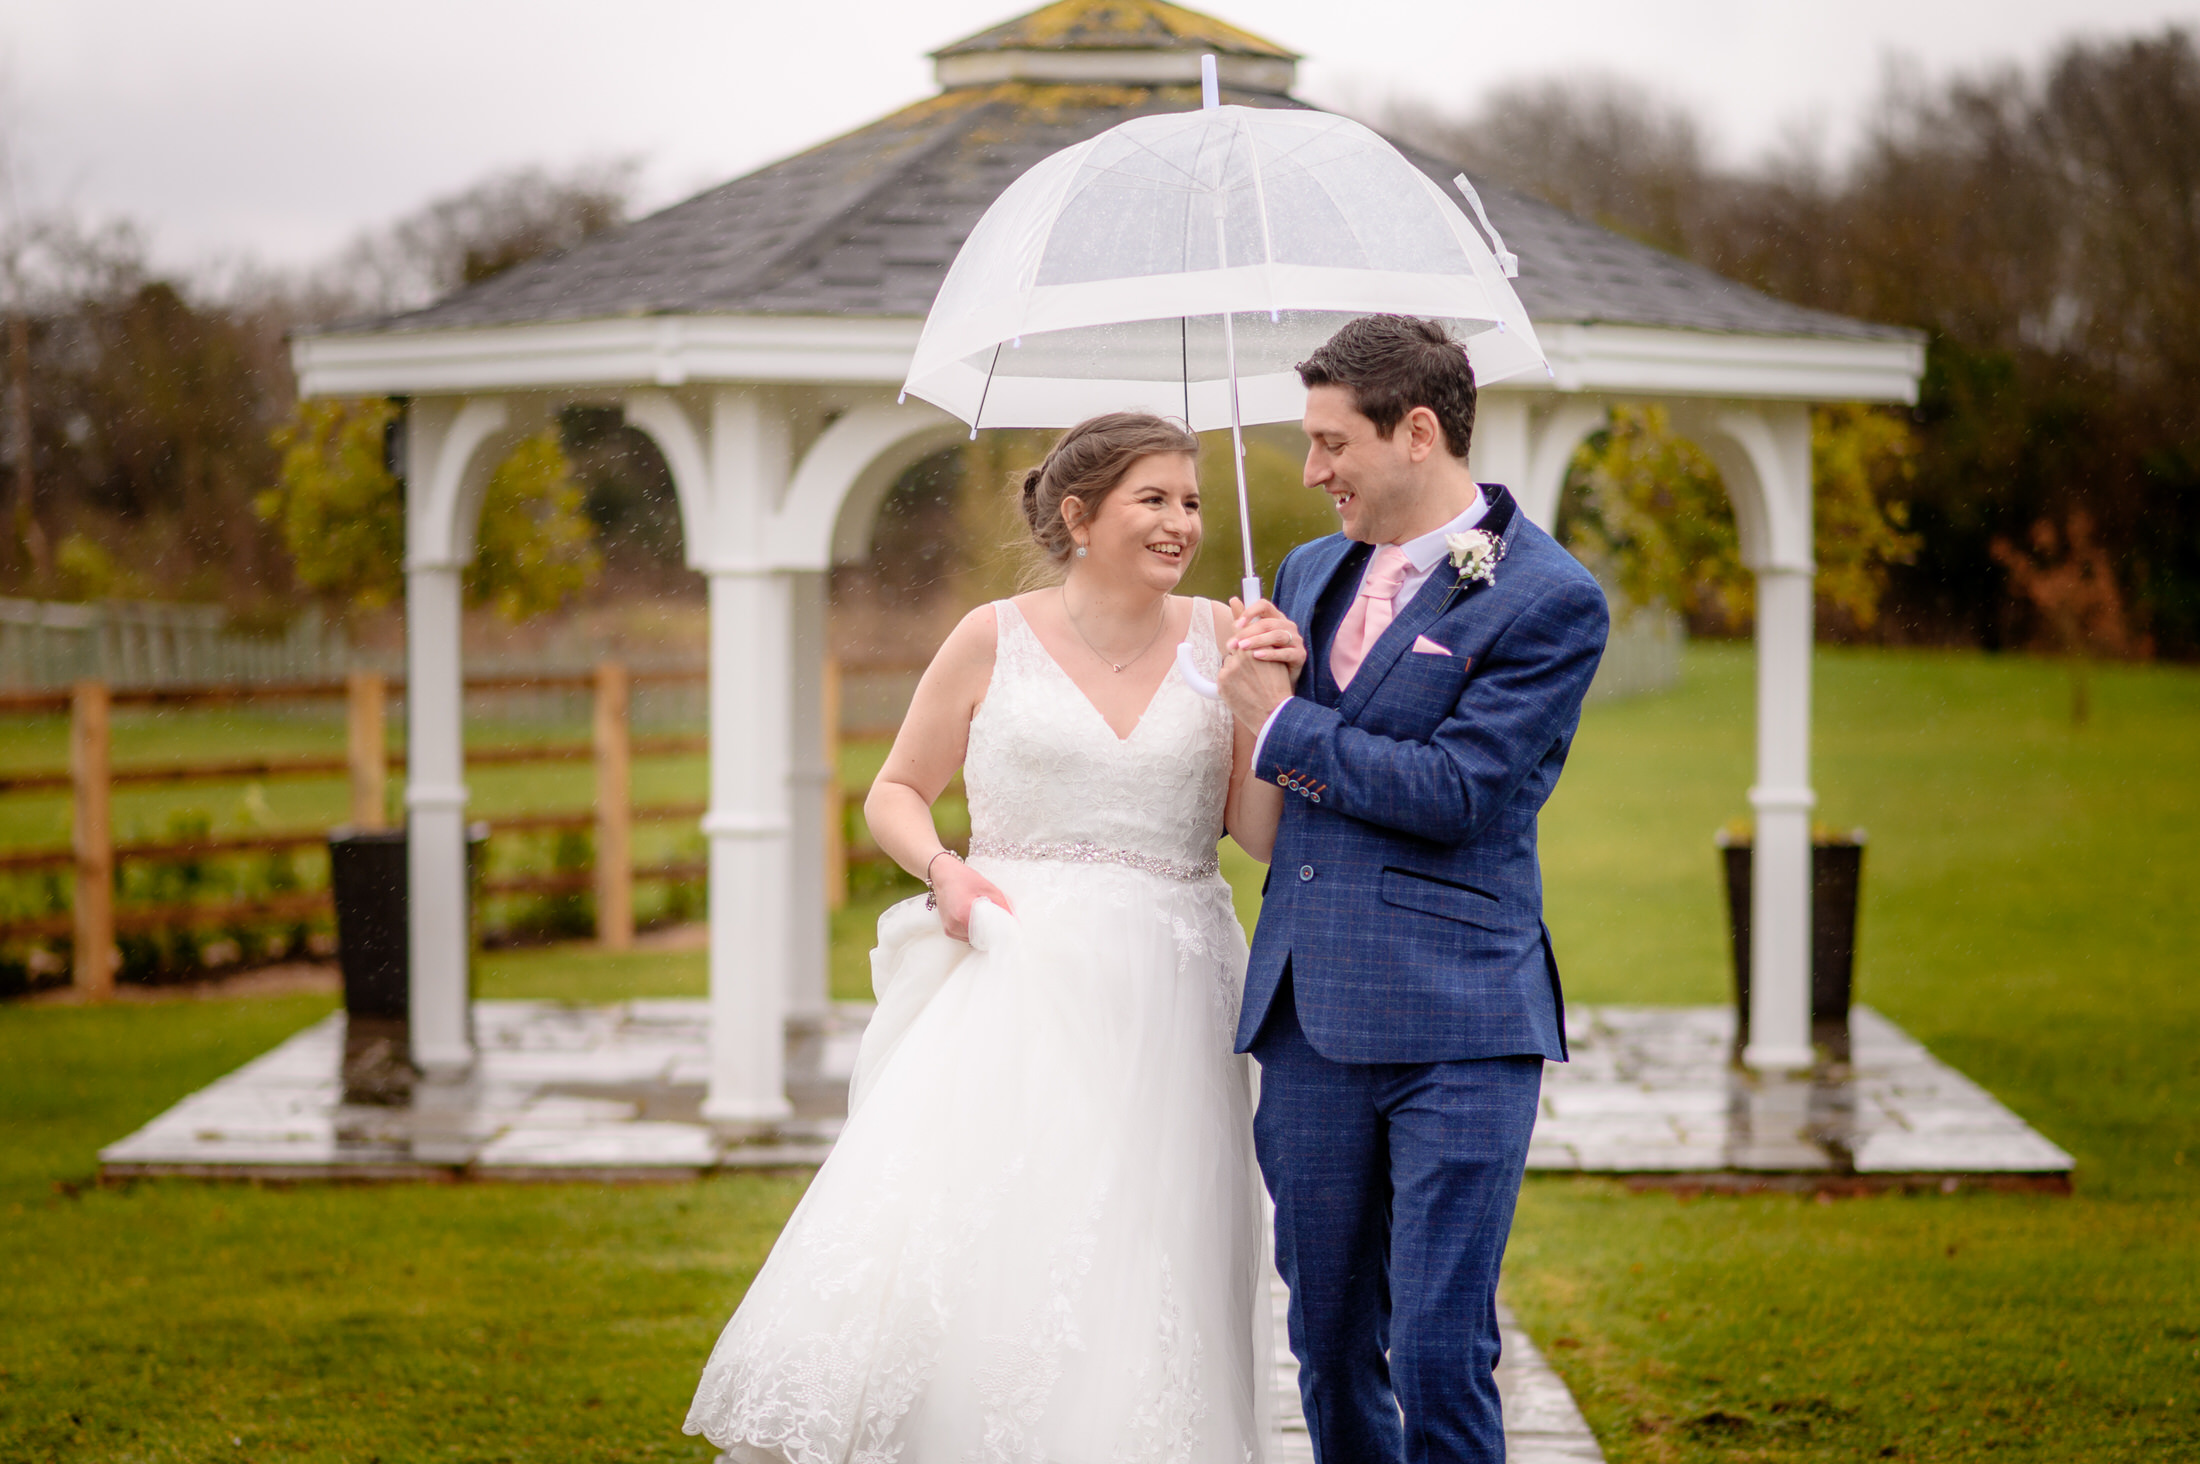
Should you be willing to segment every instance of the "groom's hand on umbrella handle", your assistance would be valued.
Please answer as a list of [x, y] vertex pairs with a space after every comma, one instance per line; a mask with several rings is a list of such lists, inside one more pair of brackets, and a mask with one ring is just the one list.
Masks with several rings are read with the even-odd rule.
[[1218, 679], [1223, 699], [1235, 716], [1250, 729], [1260, 728], [1274, 708], [1292, 696], [1295, 674], [1307, 657], [1296, 627], [1265, 599], [1255, 602], [1250, 614], [1235, 597], [1230, 603], [1236, 617], [1235, 630]]

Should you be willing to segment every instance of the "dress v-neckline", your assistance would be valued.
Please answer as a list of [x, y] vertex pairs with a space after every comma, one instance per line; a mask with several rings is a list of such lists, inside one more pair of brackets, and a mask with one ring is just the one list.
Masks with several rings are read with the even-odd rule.
[[1128, 733], [1119, 734], [1104, 713], [1046, 645], [1023, 610], [1010, 601], [1025, 634], [1029, 636], [1044, 660], [1068, 685], [1118, 746], [1127, 745], [1136, 738], [1171, 679], [1179, 674], [1175, 653], [1177, 647], [1189, 642], [1196, 630], [1200, 601], [1194, 596], [1185, 634], [1170, 649], [1170, 662]]

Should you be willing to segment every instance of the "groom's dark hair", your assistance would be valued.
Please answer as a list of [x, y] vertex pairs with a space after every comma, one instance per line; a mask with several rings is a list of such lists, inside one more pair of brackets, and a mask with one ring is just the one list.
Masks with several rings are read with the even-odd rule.
[[1358, 409], [1386, 440], [1414, 407], [1426, 407], [1435, 415], [1453, 457], [1467, 458], [1476, 413], [1477, 393], [1473, 372], [1464, 348], [1434, 322], [1403, 315], [1372, 315], [1348, 323], [1296, 368], [1305, 386], [1340, 385], [1351, 391]]

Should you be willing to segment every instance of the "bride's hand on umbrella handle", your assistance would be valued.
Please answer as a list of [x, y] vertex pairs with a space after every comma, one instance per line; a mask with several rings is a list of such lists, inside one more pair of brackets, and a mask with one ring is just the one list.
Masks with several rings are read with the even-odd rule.
[[1248, 609], [1234, 596], [1229, 603], [1235, 619], [1236, 630], [1226, 649], [1247, 654], [1254, 659], [1281, 663], [1295, 679], [1307, 658], [1304, 643], [1295, 625], [1267, 599], [1259, 599]]
[[956, 940], [968, 942], [973, 907], [979, 899], [990, 900], [1005, 913], [1014, 914], [1012, 903], [996, 885], [952, 854], [937, 861], [933, 890], [945, 934]]

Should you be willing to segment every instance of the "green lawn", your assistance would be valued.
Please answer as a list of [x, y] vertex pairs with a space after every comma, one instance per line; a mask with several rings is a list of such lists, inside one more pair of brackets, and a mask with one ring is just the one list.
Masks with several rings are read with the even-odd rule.
[[[1531, 1180], [1509, 1260], [1509, 1296], [1579, 1396], [1612, 1460], [2167, 1459], [2200, 1453], [2200, 1007], [2180, 887], [2199, 870], [2200, 674], [2145, 668], [2102, 675], [2093, 725], [2071, 729], [2062, 674], [2033, 662], [1947, 655], [1826, 652], [1818, 676], [1820, 817], [1869, 829], [1861, 992], [2080, 1157], [2074, 1199], [1977, 1195], [1813, 1203], [1784, 1198], [1677, 1200], [1596, 1181]], [[0, 1008], [0, 1201], [8, 1242], [0, 1299], [0, 1459], [598, 1460], [709, 1457], [676, 1429], [702, 1356], [801, 1187], [789, 1178], [727, 1178], [674, 1187], [480, 1186], [266, 1188], [176, 1183], [89, 1187], [96, 1147], [328, 1009], [325, 1000], [294, 997], [100, 1009]], [[1544, 832], [1552, 922], [1576, 1001], [1715, 1001], [1726, 981], [1711, 831], [1746, 808], [1750, 737], [1747, 652], [1693, 648], [1679, 692], [1593, 711]], [[486, 958], [479, 993], [582, 1000], [701, 991], [701, 954], [566, 949]], [[835, 991], [861, 993], [869, 922], [890, 891], [851, 904], [835, 924]]]
[[[2200, 1459], [2200, 1002], [2187, 887], [2200, 871], [2200, 674], [2137, 668], [2103, 675], [2093, 724], [2073, 730], [2062, 673], [2022, 659], [1827, 651], [1817, 675], [1819, 817], [1868, 830], [1859, 992], [2078, 1156], [2078, 1195], [2069, 1199], [1986, 1195], [1809, 1203], [1783, 1198], [1678, 1201], [1595, 1181], [1531, 1180], [1508, 1261], [1510, 1298], [1577, 1394], [1611, 1460]], [[1574, 1000], [1712, 1002], [1726, 983], [1711, 833], [1746, 808], [1751, 680], [1745, 651], [1697, 648], [1679, 693], [1595, 711], [1544, 824], [1551, 921]]]

